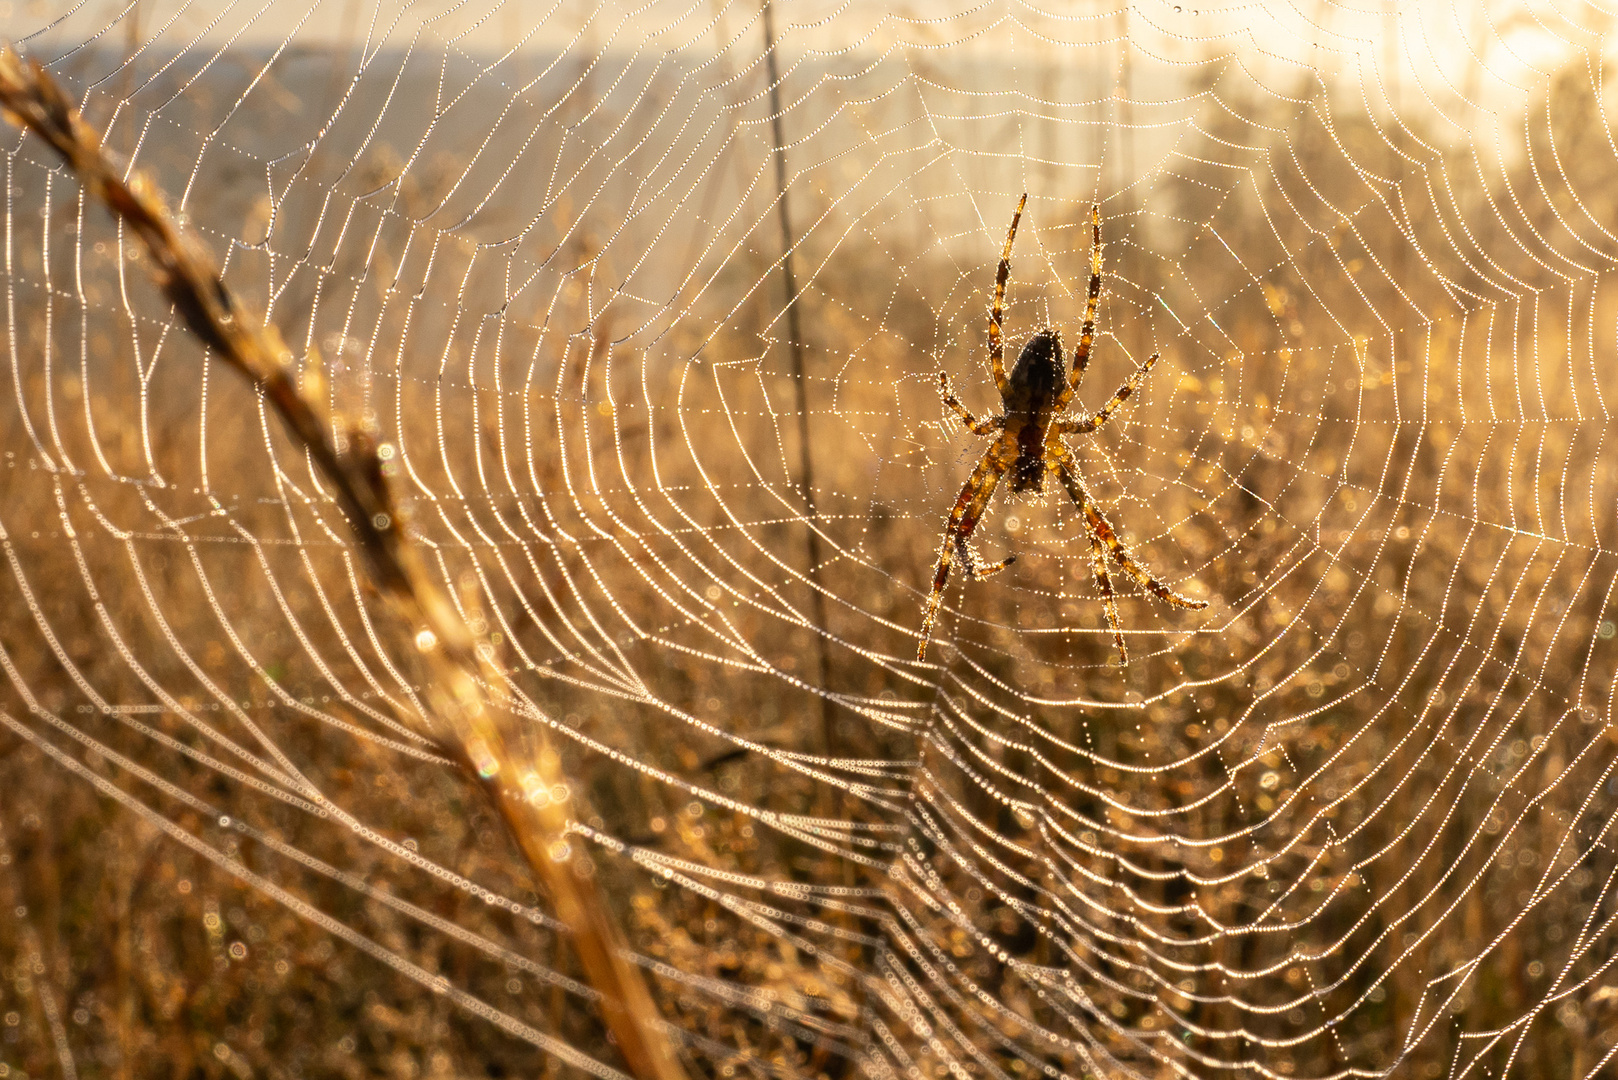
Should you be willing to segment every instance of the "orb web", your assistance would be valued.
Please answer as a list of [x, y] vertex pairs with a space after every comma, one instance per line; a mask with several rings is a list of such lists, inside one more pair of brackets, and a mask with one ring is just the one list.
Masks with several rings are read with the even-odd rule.
[[[238, 290], [277, 324], [332, 418], [375, 433], [411, 533], [518, 688], [521, 722], [549, 729], [591, 810], [577, 827], [692, 1067], [732, 1075], [1599, 1075], [1618, 1044], [1612, 849], [1613, 482], [1608, 405], [1614, 386], [1608, 24], [1597, 10], [1424, 4], [1353, 9], [1149, 4], [1074, 12], [1025, 6], [350, 4], [76, 4], [64, 16], [17, 4], [10, 33], [73, 91], [108, 143], [156, 181]], [[341, 513], [267, 410], [175, 322], [132, 244], [33, 141], [6, 143], [5, 687], [0, 709], [23, 802], [0, 820], [20, 868], [61, 791], [105, 807], [118, 843], [75, 839], [72, 857], [111, 882], [130, 864], [167, 868], [122, 893], [149, 935], [195, 908], [218, 966], [249, 1003], [291, 984], [339, 1002], [382, 985], [395, 1011], [365, 1014], [366, 1038], [436, 999], [463, 1018], [415, 1033], [424, 1045], [615, 1076], [619, 1066], [544, 898], [410, 718], [422, 708], [409, 649], [373, 602]], [[953, 574], [926, 663], [913, 657], [946, 514], [984, 447], [939, 401], [941, 370], [979, 416], [1002, 408], [988, 367], [987, 317], [1004, 231], [1026, 190], [1004, 314], [1009, 356], [1044, 326], [1078, 339], [1098, 205], [1106, 260], [1095, 345], [1074, 412], [1097, 408], [1149, 354], [1162, 360], [1103, 430], [1069, 439], [1090, 492], [1133, 554], [1206, 611], [1170, 610], [1113, 568], [1129, 664], [1117, 664], [1084, 516], [1062, 490], [994, 497], [972, 544], [1007, 570], [983, 582]], [[113, 1035], [61, 1017], [79, 994], [63, 944], [20, 918], [7, 947], [36, 973], [22, 1051], [88, 1061]], [[268, 1025], [216, 1043], [222, 1068], [251, 1067], [276, 1041]], [[194, 892], [180, 865], [237, 882], [236, 908]], [[34, 885], [0, 867], [0, 887], [25, 907]], [[249, 1013], [311, 1022], [287, 1003]]]

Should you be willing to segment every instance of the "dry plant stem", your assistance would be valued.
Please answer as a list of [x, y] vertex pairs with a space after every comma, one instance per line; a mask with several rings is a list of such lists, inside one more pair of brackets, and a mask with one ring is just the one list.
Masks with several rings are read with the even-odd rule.
[[643, 1080], [676, 1080], [684, 1076], [640, 970], [627, 959], [627, 949], [580, 843], [569, 840], [574, 794], [541, 727], [530, 727], [515, 739], [507, 704], [489, 696], [506, 684], [487, 645], [476, 643], [454, 606], [432, 580], [404, 532], [386, 484], [374, 441], [364, 431], [351, 435], [347, 452], [340, 454], [321, 412], [301, 391], [293, 376], [290, 354], [278, 333], [238, 305], [205, 253], [177, 230], [156, 188], [137, 172], [125, 177], [65, 93], [37, 62], [25, 62], [8, 45], [0, 53], [0, 109], [15, 124], [38, 135], [60, 154], [88, 191], [136, 234], [150, 257], [151, 274], [191, 332], [259, 389], [332, 488], [365, 557], [374, 582], [409, 629], [428, 672], [429, 736], [476, 778], [492, 800], [571, 933], [570, 940], [593, 987], [601, 993], [600, 1011], [631, 1071]]
[[[804, 496], [805, 517], [810, 526], [805, 530], [807, 567], [815, 625], [823, 630], [829, 626], [821, 568], [823, 562], [816, 522], [817, 516], [807, 374], [799, 292], [793, 262], [794, 240], [791, 226], [779, 73], [773, 25], [773, 0], [764, 0], [761, 11], [765, 45], [774, 150], [777, 205], [783, 245], [780, 267], [784, 286], [791, 368], [794, 377], [798, 421], [800, 481]], [[830, 693], [830, 659], [826, 635], [818, 632], [815, 638], [817, 650], [823, 752], [834, 758], [845, 753], [836, 731], [835, 708]]]

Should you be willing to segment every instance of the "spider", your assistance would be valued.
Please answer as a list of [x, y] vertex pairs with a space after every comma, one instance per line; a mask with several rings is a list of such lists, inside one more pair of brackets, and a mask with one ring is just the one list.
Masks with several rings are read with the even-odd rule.
[[1095, 318], [1102, 285], [1102, 250], [1099, 206], [1092, 206], [1092, 257], [1085, 316], [1069, 376], [1058, 328], [1040, 328], [1022, 348], [1008, 378], [1004, 368], [1002, 314], [1014, 238], [1028, 196], [1025, 192], [1014, 212], [999, 265], [989, 324], [989, 363], [1004, 406], [1000, 415], [980, 420], [965, 408], [953, 390], [947, 372], [939, 372], [941, 399], [976, 436], [995, 436], [961, 490], [948, 517], [919, 636], [917, 660], [924, 660], [951, 568], [958, 556], [971, 580], [981, 580], [1012, 564], [1014, 554], [991, 566], [980, 566], [969, 547], [970, 539], [1001, 477], [1008, 476], [1011, 492], [1043, 492], [1046, 472], [1054, 472], [1085, 518], [1094, 568], [1121, 665], [1129, 663], [1106, 557], [1108, 553], [1140, 585], [1170, 605], [1191, 609], [1206, 609], [1208, 602], [1183, 596], [1164, 585], [1130, 555], [1085, 488], [1076, 459], [1060, 436], [1095, 432], [1138, 389], [1160, 357], [1156, 352], [1146, 359], [1098, 412], [1079, 419], [1064, 418], [1084, 375], [1092, 351]]

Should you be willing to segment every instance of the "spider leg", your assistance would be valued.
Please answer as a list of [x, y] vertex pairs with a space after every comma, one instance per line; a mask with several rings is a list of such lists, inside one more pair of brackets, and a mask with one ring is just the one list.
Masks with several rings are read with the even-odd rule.
[[[1159, 581], [1130, 555], [1117, 536], [1115, 531], [1096, 506], [1084, 487], [1071, 453], [1058, 443], [1050, 450], [1050, 456], [1068, 493], [1084, 515], [1091, 535], [1093, 554], [1103, 543], [1116, 562], [1144, 588], [1171, 605], [1196, 610], [1208, 608], [1208, 601], [1192, 599], [1174, 591]], [[1110, 592], [1110, 581], [1103, 589], [1104, 597]], [[1121, 637], [1120, 650], [1123, 656]]]
[[1105, 553], [1101, 542], [1092, 532], [1090, 539], [1092, 554], [1093, 571], [1102, 593], [1106, 617], [1118, 651], [1120, 666], [1128, 666], [1128, 651], [1123, 637], [1116, 598], [1107, 568]]
[[932, 588], [925, 603], [917, 656], [918, 661], [925, 660], [927, 649], [954, 559], [960, 553], [971, 577], [977, 577], [992, 573], [1010, 563], [1011, 558], [984, 573], [979, 573], [966, 546], [1006, 467], [996, 445], [992, 445], [984, 454], [961, 490], [946, 522], [939, 555], [934, 571]]
[[979, 420], [961, 403], [950, 382], [947, 373], [940, 371], [940, 391], [944, 403], [955, 411], [964, 424], [975, 434], [986, 435], [1003, 428], [1005, 423], [1003, 416]]
[[1138, 389], [1159, 359], [1159, 354], [1154, 353], [1144, 361], [1118, 390], [1110, 401], [1092, 416], [1085, 419], [1060, 421], [1055, 425], [1058, 434], [1083, 434], [1092, 432], [1100, 428], [1121, 405]]
[[965, 539], [957, 535], [956, 540], [957, 553], [963, 562], [970, 580], [983, 580], [1004, 569], [1017, 559], [1013, 553], [999, 562], [988, 566], [981, 566]]
[[1092, 205], [1092, 245], [1091, 268], [1085, 316], [1079, 341], [1073, 355], [1069, 384], [1059, 397], [1056, 404], [1058, 411], [1066, 407], [1079, 388], [1087, 368], [1093, 345], [1095, 333], [1095, 321], [1102, 284], [1102, 257], [1101, 222], [1098, 205]]
[[1010, 266], [1009, 259], [1017, 227], [1028, 196], [1025, 191], [1011, 221], [997, 273], [995, 293], [990, 317], [989, 336], [991, 370], [997, 389], [1003, 396], [1008, 393], [1009, 385], [1004, 366], [1004, 346], [1002, 329], [1003, 317], [1003, 305]]
[[1092, 534], [1105, 544], [1116, 562], [1144, 588], [1171, 605], [1196, 610], [1208, 608], [1208, 601], [1192, 599], [1176, 592], [1160, 582], [1133, 558], [1118, 538], [1115, 531], [1093, 502], [1084, 488], [1072, 456], [1064, 447], [1059, 452], [1057, 463], [1064, 486], [1085, 515]]

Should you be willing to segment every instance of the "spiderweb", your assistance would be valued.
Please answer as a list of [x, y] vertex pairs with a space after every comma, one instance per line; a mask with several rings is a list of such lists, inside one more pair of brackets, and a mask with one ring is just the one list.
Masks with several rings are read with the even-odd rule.
[[[1592, 7], [839, 5], [328, 2], [12, 4], [6, 31], [74, 92], [111, 147], [154, 177], [237, 290], [279, 327], [335, 419], [376, 432], [412, 534], [516, 683], [524, 723], [549, 728], [589, 810], [577, 828], [696, 1073], [802, 1076], [1596, 1076], [1618, 1047], [1614, 874], [1613, 581], [1614, 222], [1608, 14]], [[139, 251], [34, 141], [10, 137], [5, 162], [6, 397], [0, 901], [9, 906], [0, 1062], [15, 1072], [79, 1071], [147, 1055], [220, 1073], [343, 1071], [371, 1061], [411, 1076], [544, 1068], [617, 1076], [620, 1066], [555, 922], [491, 817], [416, 731], [420, 673], [371, 596], [341, 513], [259, 400], [189, 338], [146, 278]], [[1083, 518], [1064, 493], [995, 497], [973, 544], [1017, 563], [983, 583], [952, 577], [927, 663], [913, 657], [944, 518], [984, 446], [939, 405], [940, 369], [980, 416], [999, 412], [984, 345], [999, 245], [1025, 190], [1005, 319], [1011, 354], [1043, 324], [1077, 338], [1089, 268], [1089, 206], [1100, 204], [1107, 258], [1097, 344], [1080, 399], [1093, 410], [1150, 353], [1163, 360], [1102, 431], [1070, 440], [1092, 495], [1136, 555], [1207, 611], [1172, 611], [1114, 572], [1131, 663], [1117, 666]]]

